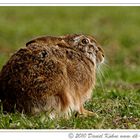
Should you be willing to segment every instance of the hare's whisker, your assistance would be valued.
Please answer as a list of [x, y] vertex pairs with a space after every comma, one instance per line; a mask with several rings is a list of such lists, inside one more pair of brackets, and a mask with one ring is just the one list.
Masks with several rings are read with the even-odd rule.
[[103, 80], [102, 79], [103, 77], [105, 81], [105, 78], [102, 72], [101, 71], [100, 67], [98, 67], [97, 70], [97, 80], [99, 81], [99, 85], [100, 84], [103, 91], [105, 94], [105, 89], [103, 85]]

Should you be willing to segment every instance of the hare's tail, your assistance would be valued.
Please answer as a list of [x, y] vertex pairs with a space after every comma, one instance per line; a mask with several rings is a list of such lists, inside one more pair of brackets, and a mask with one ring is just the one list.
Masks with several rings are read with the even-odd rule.
[[4, 97], [3, 89], [2, 84], [1, 77], [0, 80], [0, 101], [1, 103]]

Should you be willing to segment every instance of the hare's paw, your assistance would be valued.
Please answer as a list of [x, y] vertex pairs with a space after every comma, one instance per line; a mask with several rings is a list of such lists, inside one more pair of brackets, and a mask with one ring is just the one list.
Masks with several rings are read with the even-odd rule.
[[94, 112], [86, 110], [83, 111], [83, 115], [84, 117], [93, 116], [98, 117], [98, 115]]
[[81, 107], [80, 111], [77, 113], [81, 116], [88, 117], [93, 117], [91, 116], [98, 117], [98, 115], [94, 112], [87, 110], [82, 107]]

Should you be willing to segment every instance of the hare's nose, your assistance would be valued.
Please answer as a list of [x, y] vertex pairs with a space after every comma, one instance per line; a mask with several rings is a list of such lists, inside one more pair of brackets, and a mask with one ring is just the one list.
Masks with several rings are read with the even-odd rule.
[[101, 55], [104, 57], [104, 54]]

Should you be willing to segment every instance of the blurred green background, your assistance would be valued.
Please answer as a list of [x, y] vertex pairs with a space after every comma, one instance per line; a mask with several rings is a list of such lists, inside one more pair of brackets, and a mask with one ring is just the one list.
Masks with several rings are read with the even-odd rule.
[[[90, 34], [95, 36], [95, 37], [102, 46], [105, 51], [106, 63], [102, 69], [103, 74], [100, 80], [99, 77], [95, 91], [93, 95], [93, 101], [86, 105], [87, 108], [91, 108], [97, 112], [101, 117], [98, 121], [98, 119], [91, 123], [90, 118], [85, 124], [85, 120], [80, 120], [80, 124], [76, 121], [71, 120], [67, 122], [57, 122], [56, 124], [60, 123], [60, 128], [66, 127], [75, 128], [139, 128], [140, 124], [139, 115], [140, 117], [140, 7], [102, 7], [61, 7], [58, 6], [54, 7], [0, 7], [0, 69], [4, 65], [11, 55], [13, 53], [18, 49], [25, 46], [25, 43], [29, 41], [29, 40], [38, 36], [49, 35], [55, 35], [53, 36], [77, 33]], [[3, 128], [7, 125], [7, 129], [11, 125], [8, 123], [6, 123], [5, 118], [1, 117], [4, 123], [0, 127]], [[115, 124], [111, 123], [118, 119], [117, 116], [121, 117], [120, 124]], [[24, 128], [30, 127], [27, 122], [27, 126], [19, 125], [19, 128]], [[46, 125], [38, 125], [38, 127], [46, 128]], [[56, 127], [53, 123], [51, 128]], [[113, 110], [114, 108], [114, 113], [108, 111]], [[128, 120], [133, 117], [135, 119]], [[31, 128], [36, 126], [33, 125]], [[128, 121], [130, 125], [127, 124]], [[101, 124], [98, 122], [102, 122]], [[106, 123], [111, 122], [108, 124]]]

